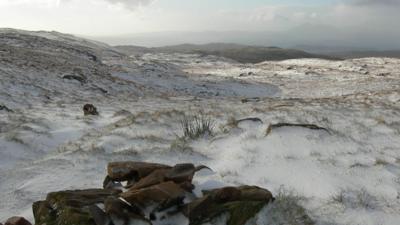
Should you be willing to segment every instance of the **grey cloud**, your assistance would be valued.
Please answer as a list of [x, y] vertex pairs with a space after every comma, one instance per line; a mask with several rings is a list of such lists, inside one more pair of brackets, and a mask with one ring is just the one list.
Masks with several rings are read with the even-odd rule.
[[354, 5], [365, 6], [372, 6], [374, 5], [379, 6], [377, 5], [384, 6], [400, 6], [400, 0], [355, 0], [353, 1]]

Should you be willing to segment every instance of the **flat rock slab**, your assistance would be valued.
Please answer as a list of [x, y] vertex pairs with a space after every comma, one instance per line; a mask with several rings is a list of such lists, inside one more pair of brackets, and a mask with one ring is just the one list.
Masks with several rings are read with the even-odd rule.
[[170, 181], [171, 182], [165, 182], [160, 184], [154, 185], [150, 187], [141, 189], [132, 189], [128, 191], [121, 194], [121, 197], [127, 201], [132, 204], [138, 204], [142, 206], [148, 206], [152, 204], [161, 204], [167, 202], [176, 202], [184, 199], [186, 194], [185, 190], [175, 183]]
[[213, 219], [226, 213], [230, 215], [227, 225], [244, 225], [248, 220], [252, 218], [267, 204], [275, 200], [273, 199], [272, 193], [265, 189], [254, 186], [243, 186], [239, 187], [226, 187], [205, 192], [205, 196], [194, 201], [186, 205], [183, 211], [185, 216], [189, 217], [190, 225], [200, 225], [212, 221]]
[[107, 168], [108, 174], [108, 175], [112, 180], [117, 181], [126, 181], [134, 179], [135, 180], [139, 180], [147, 176], [154, 171], [160, 169], [168, 169], [172, 167], [166, 165], [154, 163], [138, 162], [112, 162], [114, 163], [109, 163]]

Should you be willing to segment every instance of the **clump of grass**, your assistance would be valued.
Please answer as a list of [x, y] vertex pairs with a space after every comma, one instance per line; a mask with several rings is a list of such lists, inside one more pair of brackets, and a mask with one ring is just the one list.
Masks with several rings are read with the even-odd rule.
[[376, 208], [378, 204], [378, 200], [364, 189], [359, 189], [361, 190], [342, 190], [332, 197], [332, 202], [342, 204], [349, 208], [357, 208], [372, 209]]
[[206, 116], [202, 115], [197, 115], [193, 116], [184, 116], [181, 120], [180, 122], [184, 137], [188, 139], [194, 140], [205, 136], [211, 136], [213, 135], [214, 123], [212, 119]]

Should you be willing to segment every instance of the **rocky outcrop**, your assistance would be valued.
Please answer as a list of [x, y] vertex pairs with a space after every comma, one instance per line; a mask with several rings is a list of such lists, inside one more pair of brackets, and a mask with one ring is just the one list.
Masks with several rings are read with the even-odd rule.
[[[152, 221], [165, 219], [172, 215], [180, 213], [187, 217], [190, 225], [200, 225], [211, 221], [220, 216], [229, 214], [228, 225], [243, 225], [252, 218], [267, 204], [275, 200], [268, 190], [253, 186], [228, 187], [203, 191], [203, 196], [198, 197], [192, 192], [195, 188], [192, 181], [196, 172], [207, 167], [190, 164], [179, 164], [172, 166], [154, 163], [138, 162], [113, 162], [108, 165], [106, 178], [103, 185], [105, 189], [94, 189], [56, 192], [48, 194], [46, 200], [33, 203], [33, 211], [35, 219], [35, 225], [104, 225], [121, 224], [125, 225], [138, 224], [152, 225]], [[28, 224], [14, 224], [18, 225], [30, 225]], [[124, 186], [122, 182], [128, 182]]]
[[160, 169], [164, 169], [171, 168], [170, 166], [159, 164], [154, 163], [136, 162], [115, 162], [113, 163], [109, 163], [107, 168], [108, 176], [114, 181], [122, 181], [139, 180], [147, 176], [153, 172], [154, 171]]

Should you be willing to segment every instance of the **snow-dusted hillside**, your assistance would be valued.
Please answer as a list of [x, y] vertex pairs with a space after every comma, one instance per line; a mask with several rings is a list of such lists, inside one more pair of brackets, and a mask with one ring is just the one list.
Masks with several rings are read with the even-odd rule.
[[[255, 64], [241, 64], [220, 57], [178, 54], [142, 54], [127, 56], [107, 45], [53, 32], [26, 32], [28, 31], [0, 30], [0, 105], [8, 108], [0, 108], [0, 222], [12, 215], [22, 215], [32, 219], [31, 206], [32, 202], [42, 199], [51, 191], [100, 187], [105, 174], [107, 162], [122, 160], [147, 161], [171, 164], [182, 162], [207, 165], [215, 171], [210, 177], [195, 176], [195, 183], [210, 187], [225, 184], [243, 184], [258, 185], [287, 198], [300, 203], [317, 224], [398, 225], [400, 217], [400, 59], [370, 58], [341, 61], [305, 59]], [[184, 115], [205, 114], [214, 121], [214, 136], [183, 143], [176, 138], [182, 135], [180, 120]], [[252, 223], [259, 224], [292, 224], [296, 213], [291, 213], [289, 204], [267, 206]], [[315, 124], [328, 130], [315, 130], [299, 127], [283, 127], [267, 132], [269, 125], [278, 123]], [[95, 104], [101, 116], [83, 117], [82, 106], [86, 103]], [[232, 121], [251, 117], [260, 118], [264, 123], [247, 121], [236, 123]]]

